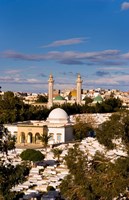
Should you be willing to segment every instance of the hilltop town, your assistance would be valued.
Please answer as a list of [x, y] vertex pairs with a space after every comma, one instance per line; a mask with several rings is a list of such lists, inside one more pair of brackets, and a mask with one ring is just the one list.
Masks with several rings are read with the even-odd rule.
[[[40, 152], [44, 155], [44, 159], [36, 162], [30, 160], [30, 171], [25, 181], [19, 182], [10, 188], [10, 192], [17, 192], [22, 196], [18, 199], [38, 199], [42, 200], [53, 199], [64, 199], [70, 195], [70, 193], [66, 194], [67, 187], [63, 185], [72, 172], [68, 160], [73, 159], [72, 154], [70, 158], [70, 151], [74, 151], [75, 155], [77, 148], [80, 153], [74, 157], [75, 161], [78, 156], [86, 157], [88, 165], [95, 159], [99, 151], [99, 159], [106, 158], [109, 163], [116, 162], [120, 159], [128, 157], [128, 149], [124, 140], [128, 140], [128, 136], [124, 137], [122, 136], [125, 125], [128, 120], [128, 112], [129, 93], [116, 90], [106, 90], [102, 89], [86, 90], [82, 89], [82, 80], [80, 74], [78, 74], [76, 82], [76, 89], [59, 91], [54, 89], [54, 82], [53, 77], [51, 74], [48, 81], [48, 93], [32, 94], [8, 91], [0, 93], [1, 119], [1, 122], [7, 122], [1, 124], [1, 139], [0, 154], [1, 162], [5, 162], [5, 166], [10, 163], [15, 167], [23, 162], [21, 155], [23, 151], [34, 149]], [[33, 114], [36, 112], [36, 115], [32, 115], [30, 111], [30, 119], [28, 116], [29, 108]], [[123, 191], [121, 199], [125, 197], [125, 191]], [[118, 193], [111, 195], [117, 199]], [[44, 116], [44, 110], [48, 115]], [[7, 118], [2, 118], [5, 114]], [[15, 114], [18, 118], [13, 117]], [[56, 155], [53, 151], [58, 152]], [[101, 163], [105, 163], [104, 159]], [[6, 109], [9, 115], [6, 114]], [[106, 112], [106, 108], [109, 112]], [[39, 112], [41, 116], [39, 118]], [[7, 146], [11, 144], [13, 146]], [[128, 196], [128, 190], [126, 194]], [[96, 111], [101, 111], [100, 113]]]
[[[102, 102], [102, 101], [110, 98], [111, 97], [118, 98], [122, 101], [122, 105], [126, 107], [128, 107], [129, 105], [129, 91], [127, 91], [127, 92], [114, 89], [106, 89], [102, 88], [90, 89], [82, 88], [82, 84], [83, 80], [82, 81], [80, 74], [77, 78], [79, 89], [77, 89], [78, 87], [75, 83], [75, 88], [61, 90], [57, 89], [54, 88], [54, 80], [52, 75], [50, 75], [49, 80], [48, 91], [44, 93], [36, 93], [18, 92], [13, 92], [14, 94], [14, 96], [21, 98], [24, 103], [38, 107], [48, 106], [47, 101], [52, 101], [53, 98], [53, 104], [58, 104], [58, 105], [66, 103], [71, 103], [69, 104], [78, 103], [85, 104], [86, 97], [87, 98], [91, 98], [92, 102], [95, 103], [99, 102], [98, 103]], [[4, 95], [4, 91], [1, 90], [0, 93], [1, 97], [2, 96]], [[79, 100], [77, 99], [77, 95], [80, 95]], [[49, 97], [48, 95], [49, 93]]]
[[0, 0], [0, 200], [129, 200], [129, 44], [129, 28], [128, 24], [129, 14], [129, 0], [4, 0]]

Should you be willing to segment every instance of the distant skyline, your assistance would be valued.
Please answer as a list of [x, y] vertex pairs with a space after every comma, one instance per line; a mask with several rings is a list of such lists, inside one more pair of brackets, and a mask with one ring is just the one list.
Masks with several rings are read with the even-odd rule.
[[107, 89], [119, 89], [125, 91], [129, 91], [129, 21], [129, 1], [119, 0], [0, 0], [0, 85], [3, 91], [40, 92], [45, 92], [48, 88], [48, 79], [50, 74], [52, 73], [55, 81], [54, 86], [55, 89], [73, 88], [76, 87], [76, 82], [77, 74], [80, 73], [83, 80], [82, 88], [87, 89], [103, 88]]

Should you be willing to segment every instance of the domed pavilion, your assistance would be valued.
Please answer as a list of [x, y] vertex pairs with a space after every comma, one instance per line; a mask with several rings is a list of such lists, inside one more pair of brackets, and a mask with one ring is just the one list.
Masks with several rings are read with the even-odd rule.
[[93, 104], [99, 103], [99, 104], [103, 102], [103, 97], [102, 99], [101, 95], [99, 95], [95, 97], [92, 103]]
[[48, 144], [52, 144], [63, 143], [73, 140], [73, 125], [70, 121], [69, 117], [66, 112], [62, 109], [60, 108], [56, 108], [51, 111], [46, 121], [30, 121], [18, 123], [17, 126], [18, 130], [17, 135], [17, 144], [24, 145], [38, 144], [42, 144], [40, 137], [41, 135], [47, 132], [48, 136], [50, 136], [50, 138]]
[[54, 105], [56, 103], [57, 104], [61, 104], [59, 105], [66, 103], [66, 99], [60, 95], [57, 95], [53, 101], [54, 101]]
[[71, 122], [70, 121], [69, 117], [66, 112], [62, 109], [61, 108], [57, 108], [53, 110], [52, 110], [49, 115], [47, 119], [48, 135], [50, 135], [51, 136], [49, 140], [49, 144], [62, 143], [63, 143], [73, 140], [73, 126]]

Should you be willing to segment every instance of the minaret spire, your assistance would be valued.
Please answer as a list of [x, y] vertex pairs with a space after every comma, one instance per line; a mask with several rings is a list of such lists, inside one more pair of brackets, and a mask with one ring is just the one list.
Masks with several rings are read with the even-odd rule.
[[53, 106], [53, 89], [54, 83], [53, 76], [54, 75], [50, 74], [48, 82], [48, 106], [49, 108]]
[[83, 80], [82, 82], [81, 76], [82, 75], [78, 74], [76, 84], [77, 82], [77, 100], [76, 98], [77, 104], [81, 104], [81, 100], [82, 100], [81, 96], [82, 84]]

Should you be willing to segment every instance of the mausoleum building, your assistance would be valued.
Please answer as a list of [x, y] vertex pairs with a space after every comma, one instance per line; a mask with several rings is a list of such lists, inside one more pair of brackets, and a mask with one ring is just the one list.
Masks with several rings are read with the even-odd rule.
[[42, 134], [46, 134], [51, 137], [50, 138], [48, 144], [52, 144], [63, 143], [73, 140], [73, 125], [69, 118], [69, 117], [66, 112], [62, 109], [61, 108], [57, 108], [53, 110], [52, 110], [49, 115], [46, 121], [36, 121], [22, 122], [17, 124], [17, 144], [22, 144], [26, 145], [31, 144], [42, 144], [40, 138], [41, 135], [42, 137]]

